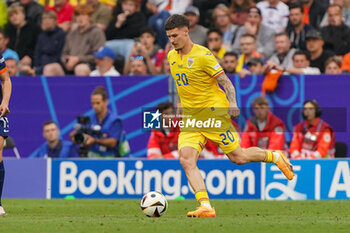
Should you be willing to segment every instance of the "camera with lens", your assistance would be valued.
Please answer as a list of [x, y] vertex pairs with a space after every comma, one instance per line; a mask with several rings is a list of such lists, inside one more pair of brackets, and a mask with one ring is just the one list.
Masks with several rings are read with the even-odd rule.
[[80, 144], [80, 146], [78, 150], [80, 156], [85, 157], [86, 157], [88, 152], [89, 148], [83, 145], [83, 143], [87, 141], [88, 137], [87, 135], [89, 135], [95, 137], [99, 137], [101, 134], [101, 126], [99, 125], [92, 125], [91, 122], [90, 117], [86, 116], [78, 116], [77, 119], [78, 125], [77, 123], [74, 127], [76, 131], [74, 135], [74, 143], [76, 144]]

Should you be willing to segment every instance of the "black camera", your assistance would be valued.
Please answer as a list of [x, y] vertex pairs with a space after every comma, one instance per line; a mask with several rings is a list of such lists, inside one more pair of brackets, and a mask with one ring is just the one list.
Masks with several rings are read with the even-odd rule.
[[88, 139], [87, 135], [89, 135], [95, 137], [99, 137], [101, 134], [101, 126], [99, 125], [92, 125], [91, 122], [90, 117], [86, 116], [78, 116], [77, 119], [78, 125], [77, 123], [74, 127], [76, 131], [76, 132], [74, 136], [74, 143], [77, 144], [81, 144], [81, 145], [78, 150], [80, 156], [85, 157], [86, 157], [89, 149], [82, 144]]

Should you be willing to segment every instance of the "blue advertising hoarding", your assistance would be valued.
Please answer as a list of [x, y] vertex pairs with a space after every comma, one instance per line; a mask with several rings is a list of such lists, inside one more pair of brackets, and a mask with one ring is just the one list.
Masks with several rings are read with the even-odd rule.
[[[189, 185], [185, 174], [178, 160], [66, 160], [26, 159], [18, 160], [5, 158], [6, 176], [3, 193], [3, 198], [64, 198], [71, 195], [77, 198], [141, 198], [144, 193], [155, 190], [162, 192], [169, 199], [174, 199], [180, 195], [193, 200], [194, 195]], [[252, 163], [240, 166], [234, 164], [227, 160], [199, 160], [198, 164], [211, 199], [253, 199], [276, 200], [317, 200], [350, 199], [350, 160], [346, 159], [340, 160], [292, 160], [296, 176], [292, 181], [288, 181], [275, 165], [262, 163]]]
[[[173, 199], [181, 195], [187, 198], [194, 198], [193, 192], [189, 185], [185, 174], [178, 160], [69, 160], [52, 160], [51, 185], [51, 198], [63, 198], [68, 195], [72, 195], [78, 198], [141, 198], [145, 193], [155, 190], [161, 192], [169, 199]], [[259, 199], [261, 195], [260, 174], [260, 164], [254, 163], [241, 166], [233, 164], [227, 160], [200, 160], [198, 164], [205, 181], [208, 192], [212, 198], [227, 199]]]
[[262, 191], [262, 199], [273, 200], [313, 200], [336, 199], [350, 199], [350, 160], [294, 160], [293, 165], [295, 173], [295, 177], [290, 181], [288, 181], [275, 165], [269, 164], [262, 164], [265, 176], [265, 180], [264, 191]]

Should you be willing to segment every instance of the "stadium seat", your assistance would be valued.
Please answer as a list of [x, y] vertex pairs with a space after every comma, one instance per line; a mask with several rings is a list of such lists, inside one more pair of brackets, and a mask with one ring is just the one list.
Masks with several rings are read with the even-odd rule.
[[12, 137], [9, 136], [4, 142], [4, 148], [5, 150], [10, 149], [12, 149], [17, 159], [20, 159], [21, 157], [18, 150]]
[[342, 158], [347, 157], [347, 144], [343, 142], [336, 142], [335, 145], [335, 158]]

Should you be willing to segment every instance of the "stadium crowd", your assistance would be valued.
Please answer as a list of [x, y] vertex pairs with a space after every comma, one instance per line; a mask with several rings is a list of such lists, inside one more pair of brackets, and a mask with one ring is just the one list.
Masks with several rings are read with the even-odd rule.
[[[238, 74], [242, 79], [248, 74], [260, 74], [269, 77], [285, 74], [337, 74], [350, 72], [350, 4], [348, 0], [268, 0], [262, 1], [242, 0], [54, 0], [0, 0], [0, 48], [11, 76], [31, 76], [35, 75], [56, 76], [74, 75], [81, 76], [102, 76], [171, 74], [166, 54], [171, 50], [164, 28], [165, 21], [171, 14], [184, 14], [190, 22], [189, 34], [193, 42], [207, 47], [215, 56], [227, 74]], [[304, 103], [303, 122], [296, 126], [290, 149], [291, 158], [322, 158], [334, 156], [334, 133], [331, 127], [320, 119], [320, 108], [315, 100]], [[285, 124], [268, 110], [269, 103], [263, 98], [259, 98], [252, 103], [255, 116], [249, 120], [241, 134], [242, 147], [258, 146], [262, 148], [288, 151], [284, 137]], [[170, 129], [162, 132], [153, 131], [148, 146], [148, 158], [177, 158], [177, 129]], [[217, 147], [209, 142], [201, 156], [208, 158], [222, 154]], [[169, 103], [158, 107], [160, 111], [172, 111], [173, 107]], [[48, 122], [44, 127], [55, 127], [54, 122]], [[306, 109], [312, 109], [316, 113], [308, 115]], [[324, 147], [319, 147], [320, 142]]]
[[350, 69], [350, 45], [348, 41], [350, 34], [350, 9], [348, 0], [268, 0], [262, 1], [244, 0], [178, 0], [174, 1], [164, 0], [0, 0], [0, 49], [7, 63], [12, 76], [40, 75], [53, 76], [73, 75], [86, 76], [97, 76], [140, 75], [169, 73], [169, 66], [166, 60], [166, 54], [172, 47], [167, 42], [167, 37], [163, 28], [165, 20], [172, 14], [183, 14], [190, 20], [190, 36], [193, 41], [209, 48], [229, 74], [237, 73], [243, 78], [248, 74], [268, 74], [272, 71], [278, 71], [282, 73], [329, 74], [347, 73]]

